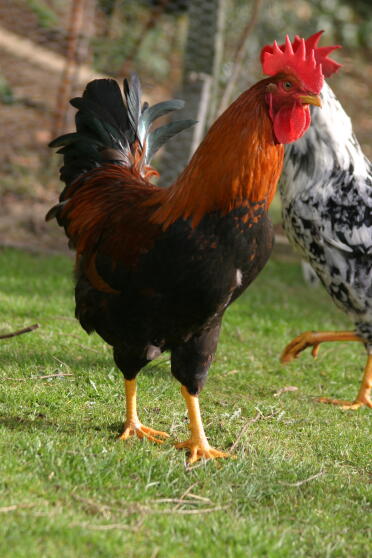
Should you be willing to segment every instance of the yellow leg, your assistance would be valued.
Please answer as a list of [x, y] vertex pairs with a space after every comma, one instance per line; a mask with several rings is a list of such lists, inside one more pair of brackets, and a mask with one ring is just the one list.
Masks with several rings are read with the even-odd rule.
[[192, 464], [201, 458], [210, 459], [221, 457], [232, 457], [230, 454], [222, 452], [211, 447], [209, 444], [205, 434], [200, 413], [199, 402], [198, 397], [190, 395], [186, 387], [182, 385], [181, 392], [186, 402], [190, 422], [191, 438], [183, 442], [178, 443], [174, 446], [178, 449], [186, 448], [190, 450], [190, 455], [188, 460], [188, 464]]
[[126, 412], [126, 419], [124, 425], [124, 430], [119, 439], [126, 440], [131, 436], [136, 435], [140, 438], [145, 437], [154, 442], [159, 443], [163, 443], [163, 441], [155, 437], [158, 436], [166, 438], [170, 436], [164, 432], [155, 430], [140, 423], [137, 413], [136, 398], [136, 380], [125, 380]]
[[[324, 342], [339, 341], [351, 341], [364, 343], [364, 340], [353, 332], [347, 331], [339, 332], [305, 332], [293, 339], [286, 347], [281, 357], [281, 362], [286, 363], [298, 357], [299, 354], [308, 347], [312, 347], [312, 354], [315, 359], [318, 354], [320, 344]], [[372, 408], [372, 402], [370, 398], [370, 394], [372, 385], [372, 355], [369, 355], [365, 369], [360, 389], [356, 399], [353, 402], [329, 398], [320, 398], [317, 400], [323, 403], [328, 403], [341, 406], [344, 410], [355, 410], [363, 406], [367, 406]]]
[[371, 390], [372, 386], [372, 355], [369, 355], [368, 357], [361, 384], [358, 394], [356, 398], [353, 402], [335, 399], [327, 398], [319, 398], [319, 402], [328, 403], [336, 405], [340, 405], [344, 410], [357, 410], [362, 406], [366, 406], [372, 409], [372, 401], [370, 397]]

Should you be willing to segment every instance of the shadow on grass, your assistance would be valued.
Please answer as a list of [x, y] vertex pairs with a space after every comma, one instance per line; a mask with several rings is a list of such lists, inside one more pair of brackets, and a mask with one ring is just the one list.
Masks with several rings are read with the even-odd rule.
[[37, 431], [50, 431], [54, 434], [59, 433], [70, 434], [79, 433], [83, 430], [107, 433], [109, 440], [113, 441], [117, 440], [122, 433], [124, 417], [123, 421], [102, 425], [98, 425], [94, 423], [88, 424], [85, 422], [78, 423], [74, 422], [67, 423], [49, 419], [40, 414], [33, 418], [17, 416], [0, 417], [0, 426], [12, 431], [25, 432], [29, 433]]

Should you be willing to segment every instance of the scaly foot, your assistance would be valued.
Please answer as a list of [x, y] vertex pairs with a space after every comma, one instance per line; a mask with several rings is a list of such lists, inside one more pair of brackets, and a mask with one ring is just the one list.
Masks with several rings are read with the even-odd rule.
[[372, 408], [372, 401], [367, 397], [357, 398], [354, 402], [329, 398], [322, 397], [317, 399], [319, 402], [324, 403], [331, 404], [339, 406], [344, 410], [356, 410], [363, 406], [368, 406], [366, 407]]
[[167, 438], [170, 436], [165, 432], [155, 430], [149, 427], [144, 426], [139, 422], [127, 421], [124, 425], [124, 430], [120, 438], [122, 440], [127, 440], [130, 436], [137, 435], [137, 437], [141, 439], [145, 437], [151, 441], [157, 443], [164, 443], [164, 440], [158, 439], [156, 436]]
[[218, 450], [214, 448], [209, 446], [209, 442], [200, 440], [196, 441], [191, 438], [185, 441], [175, 444], [176, 449], [181, 449], [185, 448], [189, 450], [190, 454], [188, 460], [188, 464], [190, 465], [202, 458], [206, 459], [225, 458], [231, 457], [234, 458], [236, 457], [232, 455]]

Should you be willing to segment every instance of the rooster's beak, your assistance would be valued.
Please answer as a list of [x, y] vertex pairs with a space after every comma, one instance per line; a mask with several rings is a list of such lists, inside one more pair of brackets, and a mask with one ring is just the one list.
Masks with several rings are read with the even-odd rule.
[[300, 94], [299, 99], [302, 104], [311, 104], [320, 107], [322, 106], [321, 100], [319, 96], [320, 95], [301, 95]]

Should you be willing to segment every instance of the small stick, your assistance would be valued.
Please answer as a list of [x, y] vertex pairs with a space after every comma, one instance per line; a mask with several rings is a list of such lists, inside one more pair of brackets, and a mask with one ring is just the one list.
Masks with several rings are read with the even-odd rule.
[[0, 339], [5, 339], [10, 338], [35, 330], [41, 326], [38, 324], [34, 324], [32, 325], [27, 327], [13, 332], [12, 333], [0, 335]]
[[32, 377], [26, 378], [14, 378], [8, 377], [2, 378], [2, 380], [15, 381], [25, 381], [41, 379], [47, 379], [57, 377], [73, 376], [73, 374], [69, 373], [58, 373], [54, 374], [46, 375]]
[[204, 501], [204, 502], [212, 504], [212, 501], [208, 498], [197, 495], [190, 493], [188, 494], [189, 498], [192, 498], [197, 500]]
[[291, 487], [298, 487], [325, 474], [325, 471], [321, 471], [301, 481], [299, 481], [295, 483], [291, 483], [281, 482], [280, 484]]
[[236, 447], [240, 441], [243, 435], [246, 431], [251, 423], [254, 423], [264, 419], [272, 418], [276, 415], [275, 414], [271, 414], [266, 416], [264, 415], [258, 410], [256, 416], [252, 418], [249, 419], [245, 425], [244, 425], [236, 439], [233, 445], [231, 446], [230, 451], [234, 451]]
[[[180, 499], [182, 502], [185, 498], [198, 483], [196, 482], [195, 482], [187, 488], [182, 494], [180, 497]], [[174, 508], [174, 510], [180, 509], [181, 505], [179, 502]]]
[[175, 513], [182, 515], [191, 515], [204, 514], [228, 509], [231, 506], [227, 505], [225, 506], [218, 506], [210, 508], [190, 509], [177, 509], [173, 508], [168, 510], [155, 510], [151, 512], [154, 514], [165, 515]]
[[[182, 505], [190, 504], [193, 506], [203, 503], [196, 500], [187, 500], [183, 498], [159, 498], [155, 500], [150, 500], [149, 504], [150, 503], [157, 504], [184, 504]], [[211, 503], [210, 501], [209, 499], [209, 503]]]
[[23, 508], [30, 508], [35, 506], [37, 504], [17, 504], [15, 505], [7, 506], [3, 507], [0, 507], [0, 513], [8, 513]]
[[73, 374], [71, 373], [55, 373], [57, 374], [53, 374], [38, 376], [31, 379], [47, 379], [51, 378], [60, 377], [73, 376]]

